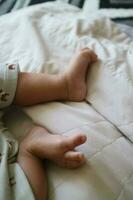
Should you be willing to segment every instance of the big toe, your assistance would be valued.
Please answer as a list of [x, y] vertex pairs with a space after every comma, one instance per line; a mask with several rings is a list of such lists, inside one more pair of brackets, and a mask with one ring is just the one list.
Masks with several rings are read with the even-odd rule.
[[96, 54], [93, 52], [92, 52], [91, 56], [91, 60], [92, 62], [96, 62], [98, 58]]
[[82, 54], [87, 57], [90, 58], [89, 60], [90, 64], [92, 62], [96, 62], [98, 58], [95, 52], [89, 48], [85, 47], [87, 48], [83, 48], [81, 51]]
[[80, 134], [76, 135], [75, 135], [67, 137], [65, 143], [64, 142], [64, 147], [66, 151], [71, 150], [72, 150], [78, 146], [86, 142], [87, 138], [86, 135]]

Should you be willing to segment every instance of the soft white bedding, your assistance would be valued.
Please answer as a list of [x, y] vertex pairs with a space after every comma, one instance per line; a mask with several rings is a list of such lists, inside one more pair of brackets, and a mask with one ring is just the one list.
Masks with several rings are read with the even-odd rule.
[[[33, 7], [1, 17], [0, 22], [0, 46], [2, 50], [0, 53], [0, 61], [3, 62], [11, 61], [15, 59], [19, 61], [21, 70], [26, 71], [57, 73], [67, 68], [69, 60], [78, 46], [87, 46], [95, 50], [99, 57], [99, 61], [91, 67], [88, 77], [88, 92], [86, 100], [82, 103], [68, 102], [53, 102], [22, 109], [35, 121], [43, 125], [55, 134], [56, 133], [68, 135], [69, 134], [74, 134], [80, 131], [84, 132], [88, 138], [86, 143], [78, 148], [85, 153], [87, 162], [82, 168], [75, 170], [62, 169], [49, 162], [47, 168], [49, 184], [49, 200], [65, 200], [69, 199], [78, 200], [86, 200], [90, 199], [97, 200], [133, 200], [133, 194], [133, 120], [133, 41], [124, 34], [120, 32], [116, 25], [106, 18], [102, 16], [90, 15], [85, 15], [78, 9], [65, 4], [57, 3], [48, 3]], [[14, 112], [7, 113], [7, 124], [17, 138], [21, 137], [22, 131], [18, 133], [18, 126], [23, 130], [28, 127], [28, 119], [20, 112], [13, 108]]]

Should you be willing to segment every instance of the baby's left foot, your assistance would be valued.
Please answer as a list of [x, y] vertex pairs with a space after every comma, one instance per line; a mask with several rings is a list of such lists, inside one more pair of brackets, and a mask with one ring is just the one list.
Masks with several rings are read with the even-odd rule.
[[71, 61], [69, 70], [66, 72], [65, 73], [67, 89], [67, 98], [68, 100], [77, 101], [83, 101], [86, 96], [87, 89], [86, 82], [86, 78], [88, 69], [91, 64], [97, 61], [97, 56], [92, 50], [88, 48], [83, 48], [85, 49], [80, 50]]
[[58, 165], [64, 167], [71, 168], [75, 168], [79, 167], [85, 163], [85, 158], [83, 153], [75, 151], [75, 148], [84, 143], [85, 143], [86, 139], [87, 139], [85, 135], [83, 134], [79, 134], [67, 137], [62, 135], [53, 135], [48, 132], [45, 128], [38, 126], [37, 126], [32, 129], [31, 129], [27, 135], [23, 140], [20, 145], [19, 154], [23, 155], [27, 154], [27, 153], [35, 156], [41, 159], [46, 159], [50, 160], [54, 162]]

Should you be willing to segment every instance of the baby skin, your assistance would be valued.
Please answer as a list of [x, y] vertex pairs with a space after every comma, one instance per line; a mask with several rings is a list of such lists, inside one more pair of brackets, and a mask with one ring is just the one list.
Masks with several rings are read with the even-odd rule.
[[[23, 139], [20, 144], [19, 151], [17, 158], [19, 164], [25, 173], [29, 181], [34, 194], [36, 200], [46, 200], [47, 196], [47, 182], [46, 175], [43, 163], [47, 160], [49, 160], [55, 163], [61, 167], [74, 168], [79, 167], [85, 163], [85, 158], [83, 153], [75, 150], [75, 148], [82, 144], [86, 142], [86, 136], [82, 133], [78, 133], [72, 136], [54, 135], [44, 128], [39, 125], [34, 125], [36, 126], [32, 127]], [[97, 56], [93, 51], [88, 48], [85, 48], [76, 53], [69, 66], [67, 70], [61, 74], [57, 75], [40, 74], [28, 73], [20, 73], [18, 81], [18, 85], [15, 98], [14, 103], [21, 106], [31, 105], [44, 102], [56, 100], [60, 100], [81, 101], [85, 99], [87, 90], [86, 81], [86, 76], [89, 68], [91, 64], [97, 61]]]

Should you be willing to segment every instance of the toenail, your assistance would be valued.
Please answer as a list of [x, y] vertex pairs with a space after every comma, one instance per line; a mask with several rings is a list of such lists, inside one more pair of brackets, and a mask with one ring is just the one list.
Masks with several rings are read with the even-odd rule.
[[80, 152], [77, 156], [79, 162], [83, 161], [84, 157], [85, 156], [81, 153]]
[[81, 136], [81, 142], [85, 142], [86, 140], [86, 136]]

